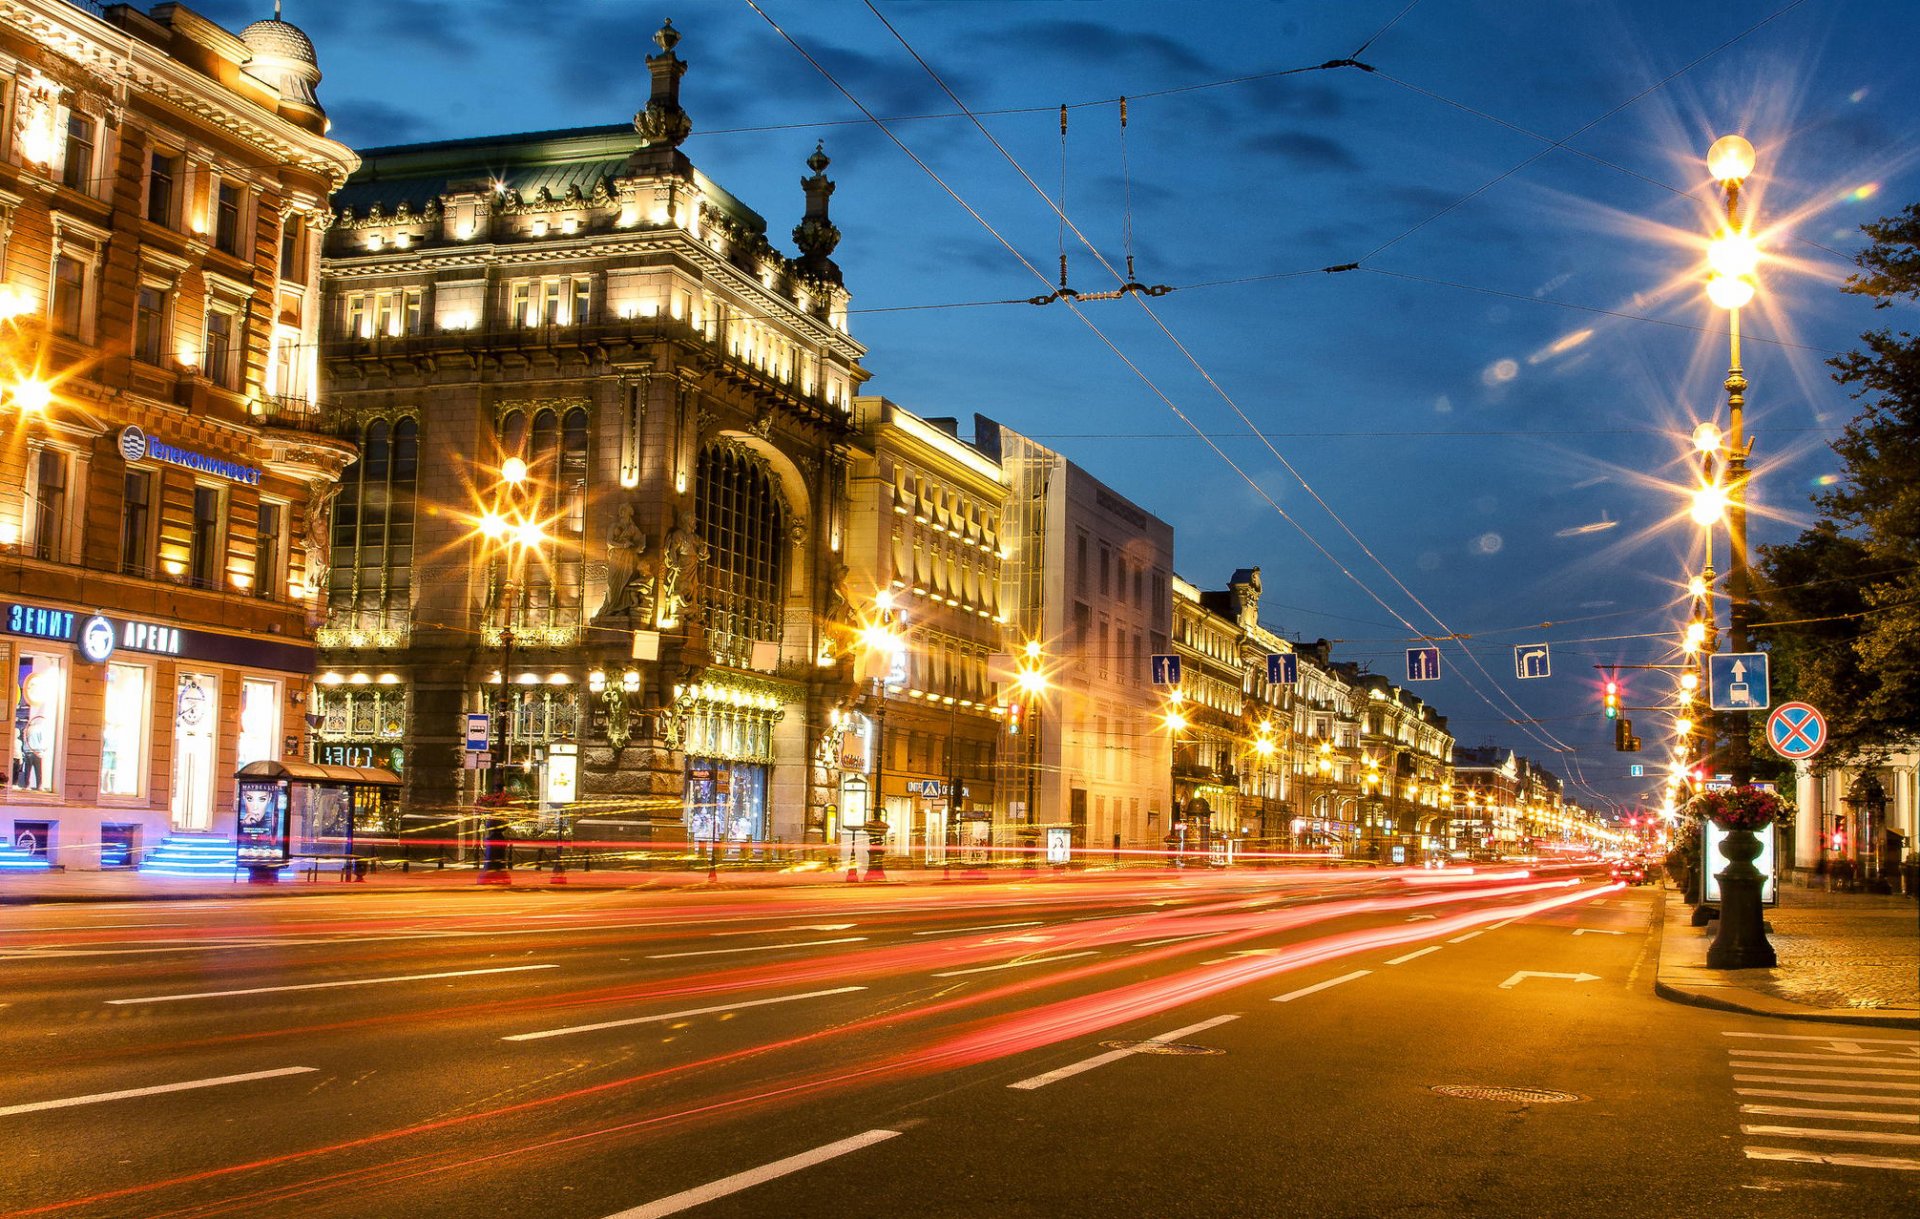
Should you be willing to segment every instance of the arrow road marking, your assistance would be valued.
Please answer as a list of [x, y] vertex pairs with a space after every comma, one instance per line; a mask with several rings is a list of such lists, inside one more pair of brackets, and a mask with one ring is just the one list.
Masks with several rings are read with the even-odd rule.
[[1568, 973], [1533, 971], [1518, 971], [1499, 985], [1501, 989], [1510, 989], [1515, 987], [1522, 981], [1529, 978], [1562, 979], [1580, 983], [1601, 980], [1600, 976], [1583, 973]]
[[1587, 934], [1602, 934], [1606, 935], [1619, 936], [1624, 934], [1624, 932], [1617, 930], [1578, 928], [1571, 933], [1575, 936]]

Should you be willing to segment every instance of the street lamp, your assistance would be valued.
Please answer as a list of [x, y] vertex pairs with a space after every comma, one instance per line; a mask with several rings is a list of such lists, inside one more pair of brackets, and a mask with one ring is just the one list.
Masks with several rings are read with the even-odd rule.
[[904, 650], [904, 642], [896, 631], [896, 616], [891, 591], [882, 588], [875, 596], [875, 615], [859, 632], [872, 680], [871, 695], [875, 710], [875, 745], [873, 759], [873, 783], [869, 806], [869, 817], [863, 828], [868, 836], [868, 867], [866, 878], [872, 880], [885, 879], [881, 862], [888, 824], [884, 816], [885, 733], [886, 693], [897, 659]]
[[1029, 640], [1024, 647], [1015, 677], [1015, 685], [1019, 700], [1009, 706], [1009, 735], [1025, 732], [1027, 739], [1022, 747], [1026, 757], [1026, 783], [1025, 822], [1035, 824], [1042, 753], [1041, 728], [1039, 712], [1042, 697], [1049, 687], [1042, 644], [1036, 640]]

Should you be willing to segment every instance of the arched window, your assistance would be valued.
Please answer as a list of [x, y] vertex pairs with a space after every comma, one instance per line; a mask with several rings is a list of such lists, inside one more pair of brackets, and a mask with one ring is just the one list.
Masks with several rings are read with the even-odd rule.
[[709, 551], [700, 580], [706, 607], [709, 639], [717, 658], [739, 666], [750, 661], [753, 642], [780, 640], [785, 586], [786, 512], [765, 462], [741, 447], [725, 443], [704, 449], [698, 464], [696, 498], [700, 533]]
[[359, 437], [361, 457], [342, 474], [332, 520], [329, 608], [334, 615], [349, 616], [351, 625], [366, 627], [393, 625], [410, 609], [411, 567], [418, 457], [418, 424], [408, 416], [397, 421], [375, 420], [367, 424]]
[[[519, 576], [523, 593], [516, 606], [517, 626], [577, 627], [584, 595], [584, 526], [590, 421], [586, 409], [574, 407], [562, 414], [546, 407], [531, 414], [516, 408], [501, 416], [499, 427], [499, 462], [518, 456], [527, 463], [527, 480], [511, 491], [513, 512], [541, 522], [548, 539], [538, 554], [527, 555]], [[495, 586], [505, 579], [504, 569], [496, 567]]]

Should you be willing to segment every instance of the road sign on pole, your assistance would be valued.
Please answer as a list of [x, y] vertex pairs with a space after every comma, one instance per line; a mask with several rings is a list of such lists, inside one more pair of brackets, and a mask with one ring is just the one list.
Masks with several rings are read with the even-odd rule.
[[1769, 658], [1767, 653], [1742, 653], [1716, 654], [1708, 657], [1708, 673], [1710, 692], [1710, 705], [1713, 710], [1736, 711], [1764, 710], [1770, 705]]
[[490, 716], [487, 712], [466, 714], [465, 741], [465, 751], [471, 753], [487, 752], [490, 742]]
[[1437, 646], [1428, 646], [1406, 649], [1407, 667], [1407, 681], [1439, 680], [1441, 674], [1440, 651]]
[[1794, 761], [1809, 759], [1820, 751], [1829, 739], [1827, 722], [1821, 712], [1809, 704], [1795, 701], [1782, 704], [1772, 712], [1767, 723], [1767, 738], [1770, 745], [1781, 757]]
[[1549, 647], [1547, 643], [1541, 643], [1515, 646], [1514, 651], [1516, 676], [1520, 679], [1534, 679], [1551, 677], [1551, 669]]
[[1151, 679], [1153, 684], [1162, 685], [1179, 686], [1181, 682], [1181, 658], [1176, 654], [1154, 654], [1150, 656], [1151, 666]]
[[1645, 764], [1631, 764], [1629, 767], [1629, 777], [1637, 778], [1644, 777], [1645, 773]]
[[1268, 679], [1270, 684], [1291, 686], [1297, 683], [1297, 656], [1292, 653], [1274, 653], [1266, 655]]

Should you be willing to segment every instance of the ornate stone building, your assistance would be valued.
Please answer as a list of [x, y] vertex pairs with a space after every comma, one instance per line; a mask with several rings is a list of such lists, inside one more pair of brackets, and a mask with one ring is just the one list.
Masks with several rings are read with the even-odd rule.
[[[325, 261], [325, 371], [333, 421], [365, 449], [334, 506], [324, 649], [322, 755], [395, 760], [405, 767], [412, 807], [459, 810], [505, 770], [509, 789], [532, 788], [546, 759], [572, 745], [579, 760], [577, 835], [660, 842], [822, 841], [833, 793], [821, 735], [852, 681], [825, 617], [846, 539], [847, 474], [863, 348], [849, 336], [824, 153], [815, 149], [796, 197], [795, 257], [775, 249], [766, 220], [697, 170], [679, 148], [692, 126], [680, 103], [679, 33], [669, 24], [655, 36], [650, 99], [632, 124], [371, 150], [339, 196]], [[464, 767], [466, 715], [491, 711], [493, 773]]]
[[180, 5], [83, 7], [58, 0], [11, 0], [0, 12], [0, 540], [0, 713], [14, 729], [0, 737], [7, 780], [0, 829], [43, 859], [71, 868], [130, 865], [170, 833], [194, 836], [231, 869], [235, 769], [298, 753], [313, 658], [309, 619], [324, 561], [314, 514], [354, 450], [319, 432], [312, 399], [319, 233], [329, 193], [357, 164], [352, 151], [326, 137], [314, 49], [301, 30], [273, 19], [234, 34]]
[[1389, 862], [1420, 863], [1422, 858], [1451, 848], [1454, 739], [1447, 730], [1447, 720], [1421, 699], [1377, 674], [1365, 673], [1349, 663], [1334, 666], [1354, 692], [1354, 708], [1359, 724], [1361, 810], [1358, 856]]

